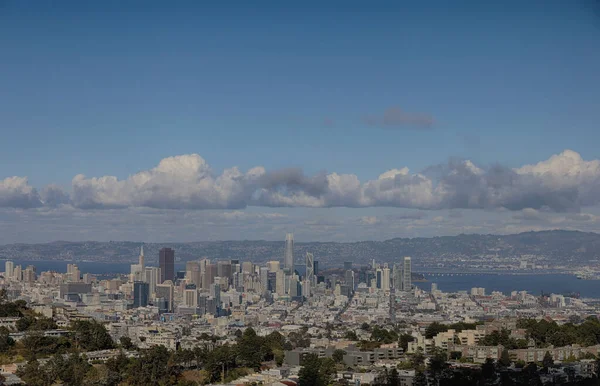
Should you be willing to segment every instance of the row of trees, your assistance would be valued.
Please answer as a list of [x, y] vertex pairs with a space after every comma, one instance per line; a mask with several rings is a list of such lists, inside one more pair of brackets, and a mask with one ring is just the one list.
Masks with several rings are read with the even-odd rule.
[[525, 339], [516, 339], [510, 336], [510, 332], [505, 329], [499, 330], [501, 331], [496, 330], [482, 338], [479, 342], [480, 345], [491, 346], [496, 346], [501, 345], [507, 349], [522, 349], [528, 347], [528, 341]]
[[13, 302], [9, 302], [7, 292], [3, 287], [0, 291], [0, 317], [20, 317], [24, 316], [24, 312], [28, 310], [26, 301], [22, 300], [18, 300]]
[[[550, 369], [555, 366], [551, 355], [547, 351], [541, 363], [517, 363], [518, 370], [509, 367], [511, 363], [506, 350], [499, 361], [488, 359], [479, 367], [464, 367], [454, 368], [449, 365], [446, 351], [435, 349], [431, 354], [428, 365], [424, 367], [424, 357], [419, 351], [411, 357], [411, 367], [417, 371], [413, 382], [414, 386], [437, 385], [445, 386], [464, 385], [542, 385], [541, 375], [548, 374]], [[574, 368], [567, 366], [564, 372], [555, 375], [553, 385], [599, 385], [598, 377], [587, 378], [577, 377]], [[389, 370], [385, 369], [376, 379], [373, 386], [400, 386], [399, 374], [396, 369]], [[600, 368], [600, 360], [596, 360], [596, 369]]]
[[20, 355], [29, 360], [46, 357], [53, 354], [64, 354], [82, 351], [92, 351], [108, 349], [116, 347], [112, 339], [103, 325], [95, 321], [76, 321], [71, 325], [69, 336], [57, 337], [45, 336], [43, 330], [34, 329], [30, 329], [27, 335], [20, 341], [16, 343], [9, 337], [7, 331], [0, 332], [0, 347], [7, 348], [4, 352], [10, 355]]
[[[28, 385], [46, 386], [59, 381], [66, 385], [118, 385], [124, 383], [130, 385], [148, 385], [201, 384], [235, 379], [248, 372], [258, 370], [264, 361], [274, 361], [282, 365], [283, 359], [284, 347], [290, 344], [280, 333], [274, 332], [264, 337], [259, 337], [252, 328], [248, 328], [238, 336], [235, 344], [216, 345], [211, 341], [205, 341], [192, 350], [186, 349], [171, 351], [162, 346], [155, 346], [149, 349], [138, 350], [138, 357], [129, 358], [123, 354], [111, 359], [104, 365], [90, 366], [84, 358], [85, 352], [80, 355], [79, 351], [92, 351], [116, 347], [102, 324], [84, 321], [74, 323], [72, 330], [72, 334], [68, 339], [44, 337], [34, 333], [23, 340], [32, 347], [28, 349], [36, 355], [30, 355], [28, 364], [18, 373]], [[120, 347], [127, 349], [136, 348], [129, 338], [120, 339]], [[53, 352], [57, 353], [46, 364], [41, 365], [37, 358], [47, 355]], [[195, 382], [187, 380], [186, 374], [197, 380]]]
[[555, 321], [550, 321], [543, 319], [539, 321], [532, 319], [522, 319], [517, 322], [517, 327], [526, 329], [528, 337], [534, 340], [537, 347], [546, 347], [550, 345], [558, 347], [574, 344], [578, 344], [584, 346], [590, 346], [600, 344], [600, 321], [594, 316], [588, 318], [580, 324], [567, 323], [559, 326]]

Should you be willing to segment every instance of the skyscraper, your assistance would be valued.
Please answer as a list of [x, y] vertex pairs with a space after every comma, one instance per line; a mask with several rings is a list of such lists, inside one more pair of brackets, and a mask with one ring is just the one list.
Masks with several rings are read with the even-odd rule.
[[347, 285], [351, 292], [354, 292], [356, 286], [355, 285], [355, 278], [354, 271], [350, 269], [345, 271], [345, 284]]
[[384, 263], [382, 282], [382, 286], [381, 288], [386, 291], [389, 291], [390, 289], [390, 270], [387, 263], [385, 265]]
[[233, 272], [232, 265], [230, 261], [218, 261], [217, 264], [217, 276], [223, 278], [225, 278], [229, 284], [231, 283], [233, 276]]
[[188, 261], [186, 264], [186, 278], [188, 282], [196, 285], [196, 288], [200, 288], [201, 284], [201, 267], [199, 261]]
[[149, 295], [154, 296], [156, 289], [157, 284], [159, 284], [160, 278], [160, 268], [156, 267], [146, 267], [144, 281], [149, 284]]
[[399, 291], [402, 291], [403, 287], [402, 285], [403, 279], [403, 271], [402, 264], [394, 264], [393, 269], [392, 275], [393, 277], [393, 288]]
[[293, 254], [294, 242], [293, 233], [287, 233], [286, 235], [285, 244], [284, 263], [284, 267], [291, 275], [294, 271], [294, 259]]
[[161, 283], [167, 280], [174, 281], [175, 277], [174, 266], [174, 262], [175, 258], [174, 254], [174, 250], [170, 248], [162, 248], [159, 252], [159, 266], [161, 270]]
[[403, 291], [410, 291], [412, 287], [411, 278], [411, 257], [404, 257], [403, 274]]
[[211, 288], [211, 286], [214, 282], [215, 277], [217, 277], [217, 265], [215, 264], [207, 264], [204, 268], [204, 273], [202, 279], [202, 288], [207, 290]]
[[267, 269], [268, 267], [269, 272], [275, 272], [279, 271], [280, 267], [280, 262], [278, 261], [270, 261], [266, 263]]
[[139, 263], [138, 263], [140, 267], [140, 271], [143, 272], [144, 272], [145, 268], [145, 264], [144, 255], [143, 244], [140, 248]]
[[169, 284], [158, 284], [156, 287], [156, 299], [163, 299], [165, 306], [163, 312], [172, 312], [174, 309], [174, 303], [173, 305], [174, 297], [174, 287]]
[[133, 307], [136, 308], [140, 307], [144, 307], [148, 305], [149, 291], [149, 284], [141, 281], [134, 282], [134, 300]]
[[5, 263], [5, 278], [12, 278], [14, 271], [14, 263], [11, 261], [7, 260]]
[[311, 253], [306, 253], [305, 261], [306, 267], [306, 276], [305, 274], [306, 279], [311, 285], [315, 285], [316, 283], [315, 269], [314, 260], [314, 255]]
[[311, 296], [312, 292], [312, 287], [316, 286], [316, 278], [314, 270], [314, 255], [311, 253], [306, 253], [305, 261], [306, 269], [305, 278], [303, 282], [302, 292], [303, 296], [307, 297]]

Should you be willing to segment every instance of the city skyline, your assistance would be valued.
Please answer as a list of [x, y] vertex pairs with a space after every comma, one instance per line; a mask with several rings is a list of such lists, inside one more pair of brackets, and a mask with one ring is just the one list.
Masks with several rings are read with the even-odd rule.
[[196, 1], [90, 2], [71, 0], [36, 2], [0, 0], [0, 132], [3, 146], [0, 157], [0, 385], [226, 385], [303, 386], [600, 385], [600, 93], [600, 0], [410, 1]]
[[504, 234], [546, 229], [600, 230], [600, 167], [597, 100], [600, 91], [597, 12], [584, 2], [544, 1], [449, 5], [438, 0], [437, 6], [384, 2], [375, 7], [353, 2], [327, 5], [308, 2], [297, 8], [274, 3], [263, 11], [241, 3], [232, 9], [183, 1], [177, 8], [150, 0], [143, 9], [133, 4], [84, 4], [69, 1], [32, 7], [18, 2], [1, 3], [0, 32], [6, 70], [0, 76], [0, 117], [6, 145], [0, 159], [0, 244], [93, 240], [188, 241], [261, 239], [280, 240], [280, 234], [292, 232], [302, 240], [345, 241], [482, 233]]

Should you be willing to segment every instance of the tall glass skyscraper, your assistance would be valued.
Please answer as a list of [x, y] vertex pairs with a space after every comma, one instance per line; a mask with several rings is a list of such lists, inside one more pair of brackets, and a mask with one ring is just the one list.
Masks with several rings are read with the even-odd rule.
[[136, 308], [140, 307], [144, 307], [148, 305], [149, 293], [149, 284], [141, 281], [136, 281], [138, 282], [134, 282], [134, 298], [133, 307]]
[[306, 268], [306, 272], [305, 276], [307, 280], [309, 280], [312, 284], [315, 280], [315, 272], [314, 259], [314, 255], [311, 253], [307, 252], [306, 255], [305, 260]]
[[291, 275], [294, 271], [294, 261], [293, 252], [294, 242], [294, 238], [292, 233], [287, 233], [285, 241], [284, 264], [284, 268], [289, 271]]
[[411, 278], [411, 257], [404, 257], [403, 272], [403, 291], [410, 291], [412, 287]]
[[161, 270], [161, 283], [167, 280], [175, 281], [174, 261], [175, 257], [174, 256], [174, 250], [170, 248], [162, 248], [159, 253], [159, 266]]

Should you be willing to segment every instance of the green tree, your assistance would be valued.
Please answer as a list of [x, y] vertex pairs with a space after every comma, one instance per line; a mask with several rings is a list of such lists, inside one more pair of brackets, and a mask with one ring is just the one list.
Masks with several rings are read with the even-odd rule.
[[119, 338], [119, 342], [122, 348], [126, 350], [131, 350], [135, 348], [136, 348], [131, 339], [127, 336], [122, 336]]
[[533, 386], [542, 386], [542, 381], [538, 369], [537, 365], [535, 363], [531, 363], [524, 367], [520, 374], [521, 378], [520, 382], [523, 384]]
[[347, 331], [345, 334], [345, 338], [349, 340], [356, 341], [358, 340], [358, 337], [355, 331]]
[[448, 326], [442, 324], [437, 322], [433, 322], [426, 328], [425, 333], [425, 338], [430, 339], [437, 335], [437, 334], [441, 332], [445, 332], [448, 330]]
[[44, 336], [40, 331], [34, 331], [27, 334], [20, 342], [25, 351], [24, 354], [26, 359], [32, 359], [38, 357], [42, 357], [57, 353], [65, 353], [71, 346], [70, 340], [64, 337], [50, 337]]
[[343, 362], [343, 358], [346, 353], [345, 351], [340, 349], [336, 349], [333, 353], [332, 355], [332, 359], [337, 363], [341, 363]]
[[430, 358], [428, 367], [431, 374], [433, 375], [434, 379], [438, 380], [443, 370], [444, 370], [448, 367], [447, 360], [447, 353], [440, 349], [436, 348], [433, 352]]
[[495, 381], [496, 377], [496, 369], [495, 364], [493, 359], [489, 358], [488, 357], [482, 366], [482, 375], [484, 379], [488, 382]]
[[415, 338], [412, 335], [404, 333], [399, 336], [399, 347], [400, 347], [406, 352], [408, 348], [408, 344], [409, 342], [413, 342]]
[[0, 352], [4, 353], [6, 352], [15, 345], [15, 341], [11, 338], [9, 334], [10, 334], [9, 330], [5, 327], [0, 327]]
[[553, 357], [552, 356], [549, 351], [546, 351], [542, 361], [542, 364], [545, 370], [546, 370], [554, 365]]
[[331, 369], [326, 369], [322, 362], [316, 354], [307, 354], [302, 361], [302, 366], [299, 372], [299, 386], [328, 386], [330, 374], [328, 373]]
[[504, 348], [501, 353], [500, 359], [499, 359], [498, 363], [503, 367], [509, 367], [511, 363], [511, 361], [508, 349]]
[[257, 335], [253, 328], [250, 327], [245, 330], [240, 338], [238, 338], [237, 345], [237, 352], [238, 360], [242, 366], [250, 367], [255, 369], [259, 368], [267, 350], [271, 349], [267, 346], [263, 345], [263, 339]]
[[65, 358], [62, 354], [56, 354], [49, 360], [45, 367], [53, 380], [59, 380], [66, 386], [77, 386], [82, 384], [85, 377], [91, 366], [82, 356], [76, 353], [73, 353]]
[[28, 310], [26, 302], [22, 300], [18, 300], [13, 302], [7, 302], [7, 294], [5, 289], [0, 289], [0, 296], [3, 296], [0, 299], [0, 317], [24, 317], [24, 312]]
[[411, 357], [411, 362], [414, 369], [420, 368], [423, 365], [425, 361], [425, 357], [421, 349], [418, 349]]
[[396, 368], [394, 368], [388, 373], [387, 382], [387, 386], [400, 386], [400, 379], [399, 374]]
[[71, 328], [73, 332], [76, 344], [85, 351], [92, 351], [110, 349], [114, 347], [114, 343], [103, 324], [93, 321], [76, 321]]
[[27, 385], [32, 386], [48, 386], [52, 384], [54, 380], [39, 363], [38, 361], [34, 359], [27, 362], [25, 366], [17, 370], [17, 374]]
[[310, 338], [302, 333], [293, 331], [288, 335], [288, 339], [291, 344], [293, 348], [302, 348], [309, 347], [310, 345]]
[[423, 371], [417, 371], [414, 378], [413, 385], [416, 386], [427, 386], [427, 378]]
[[110, 385], [117, 385], [121, 383], [125, 378], [127, 376], [127, 372], [131, 362], [125, 355], [121, 350], [119, 355], [115, 357], [109, 359], [106, 363], [106, 370], [107, 368], [106, 377], [107, 383]]
[[171, 371], [172, 366], [171, 355], [165, 346], [154, 346], [149, 349], [140, 351], [140, 356], [132, 361], [128, 367], [125, 379], [128, 384], [137, 386], [148, 385], [170, 384], [171, 380]]

